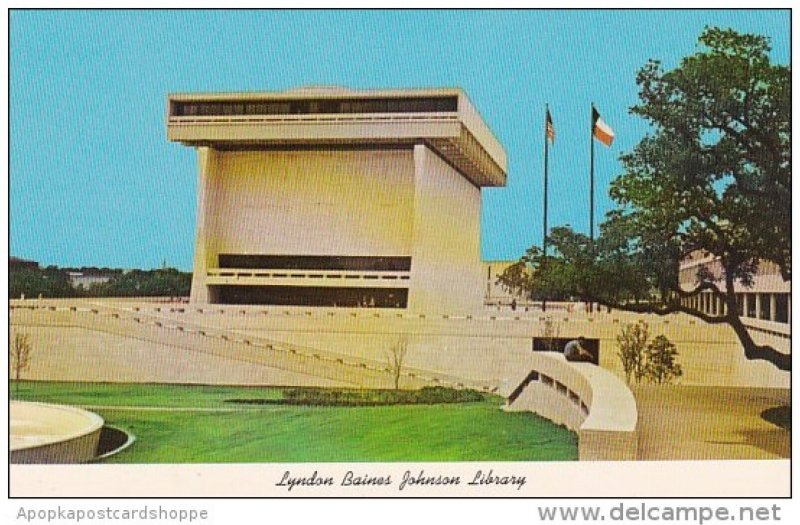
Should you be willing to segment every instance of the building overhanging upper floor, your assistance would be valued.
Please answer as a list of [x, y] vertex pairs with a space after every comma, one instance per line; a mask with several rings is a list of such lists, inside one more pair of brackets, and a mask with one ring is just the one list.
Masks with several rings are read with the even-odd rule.
[[461, 89], [351, 90], [340, 88], [306, 88], [281, 92], [246, 93], [170, 94], [168, 100], [167, 131], [169, 140], [197, 147], [208, 146], [220, 150], [265, 149], [286, 149], [312, 147], [385, 147], [393, 145], [408, 146], [421, 143], [431, 148], [473, 184], [478, 187], [505, 186], [507, 177], [507, 159], [505, 151]]

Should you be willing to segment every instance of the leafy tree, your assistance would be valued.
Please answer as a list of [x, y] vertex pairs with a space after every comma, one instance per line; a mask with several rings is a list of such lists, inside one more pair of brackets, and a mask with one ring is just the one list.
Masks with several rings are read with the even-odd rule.
[[[569, 294], [564, 292], [564, 288], [560, 282], [561, 275], [554, 267], [543, 273], [540, 266], [544, 260], [541, 249], [535, 246], [528, 249], [523, 257], [518, 261], [510, 266], [498, 276], [497, 283], [506, 291], [515, 295], [524, 296], [532, 300], [564, 300], [569, 298]], [[548, 264], [558, 265], [560, 261], [548, 258]]]
[[36, 298], [40, 296], [48, 298], [75, 297], [78, 293], [69, 283], [66, 273], [55, 267], [49, 267], [45, 269], [27, 269], [9, 272], [9, 298], [19, 298], [23, 295], [28, 298]]
[[[651, 123], [652, 131], [630, 152], [621, 157], [625, 172], [611, 183], [610, 194], [617, 204], [602, 226], [596, 243], [566, 227], [553, 228], [549, 238], [557, 253], [543, 262], [539, 252], [525, 262], [541, 277], [531, 282], [531, 290], [558, 288], [560, 292], [628, 311], [664, 315], [680, 311], [712, 324], [726, 323], [734, 329], [748, 359], [764, 359], [782, 370], [791, 370], [791, 357], [767, 345], [756, 344], [739, 317], [734, 287], [738, 283], [749, 287], [761, 261], [776, 263], [784, 279], [791, 279], [791, 224], [790, 67], [770, 63], [767, 37], [708, 27], [700, 36], [701, 49], [667, 72], [657, 60], [650, 60], [637, 75], [640, 101], [630, 111]], [[691, 288], [685, 289], [679, 282], [679, 262], [698, 250], [719, 258], [722, 272], [699, 271]], [[713, 316], [690, 306], [687, 300], [705, 291], [724, 302], [725, 310]]]
[[182, 272], [175, 269], [167, 268], [154, 270], [133, 270], [115, 275], [106, 283], [93, 284], [84, 294], [88, 296], [119, 297], [151, 297], [156, 296], [167, 297], [188, 296], [191, 284], [191, 274]]
[[513, 295], [529, 295], [532, 288], [531, 284], [532, 276], [523, 257], [523, 260], [518, 261], [507, 268], [498, 276], [497, 283], [507, 292]]
[[646, 361], [645, 374], [648, 380], [657, 384], [665, 384], [670, 383], [673, 379], [683, 376], [683, 371], [681, 366], [676, 360], [678, 353], [675, 345], [668, 340], [665, 336], [659, 335], [651, 342], [647, 346], [645, 354]]
[[[17, 298], [24, 294], [27, 298], [35, 298], [39, 296], [50, 298], [67, 297], [151, 297], [155, 296], [168, 297], [177, 297], [188, 296], [190, 292], [192, 274], [169, 268], [150, 270], [133, 270], [126, 272], [119, 270], [87, 268], [63, 269], [53, 266], [43, 269], [28, 269], [9, 272], [9, 298]], [[75, 271], [99, 273], [111, 276], [107, 283], [95, 283], [86, 289], [81, 286], [76, 288], [71, 285], [67, 271]]]

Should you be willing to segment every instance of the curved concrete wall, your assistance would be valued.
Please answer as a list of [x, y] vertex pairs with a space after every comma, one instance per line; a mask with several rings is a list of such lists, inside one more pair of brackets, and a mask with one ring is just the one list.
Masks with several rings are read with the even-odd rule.
[[531, 411], [577, 432], [579, 439], [579, 459], [584, 460], [637, 460], [638, 438], [637, 429], [638, 413], [634, 397], [627, 385], [609, 371], [591, 364], [569, 362], [560, 354], [542, 352], [532, 354], [530, 360], [530, 372], [511, 395], [507, 411]]
[[14, 401], [10, 402], [10, 463], [81, 463], [90, 461], [95, 457], [100, 435], [104, 422], [97, 414], [73, 407], [40, 403]]

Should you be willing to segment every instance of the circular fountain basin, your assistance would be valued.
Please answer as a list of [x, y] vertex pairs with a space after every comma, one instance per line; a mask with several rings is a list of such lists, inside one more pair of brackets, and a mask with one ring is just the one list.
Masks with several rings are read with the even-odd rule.
[[10, 462], [15, 464], [26, 463], [82, 463], [90, 461], [96, 456], [100, 435], [104, 422], [100, 415], [78, 408], [69, 406], [32, 402], [10, 401]]

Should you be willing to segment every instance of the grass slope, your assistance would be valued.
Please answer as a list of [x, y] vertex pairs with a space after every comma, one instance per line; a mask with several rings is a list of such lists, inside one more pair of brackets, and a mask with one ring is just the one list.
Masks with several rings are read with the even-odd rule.
[[[415, 461], [529, 461], [578, 459], [576, 434], [531, 413], [505, 413], [500, 410], [501, 399], [493, 396], [475, 403], [362, 407], [313, 407], [272, 405], [221, 412], [185, 411], [188, 407], [232, 409], [224, 400], [232, 397], [281, 396], [281, 390], [264, 388], [54, 383], [25, 383], [16, 397], [42, 401], [110, 407], [93, 409], [109, 423], [136, 434], [137, 442], [130, 448], [106, 461], [118, 463], [177, 463]], [[119, 410], [113, 406], [170, 407], [185, 410]]]
[[227, 399], [242, 397], [252, 397], [280, 399], [282, 396], [280, 388], [228, 386], [149, 384], [117, 383], [40, 382], [22, 381], [17, 394], [16, 385], [12, 385], [11, 390], [12, 398], [34, 401], [70, 404], [77, 405], [136, 406], [159, 407], [210, 408], [231, 406], [223, 402]]

